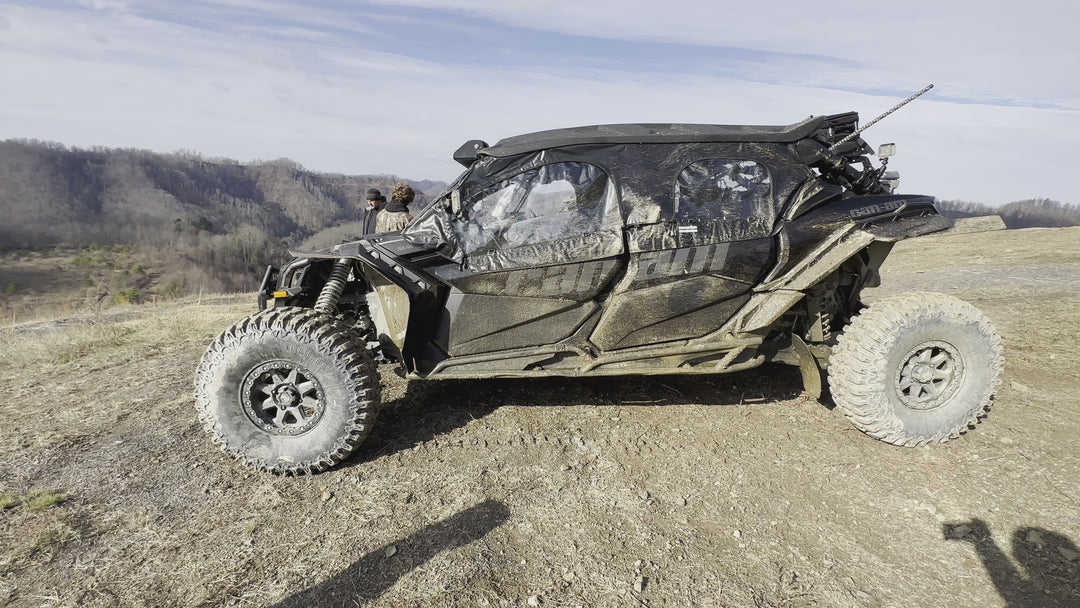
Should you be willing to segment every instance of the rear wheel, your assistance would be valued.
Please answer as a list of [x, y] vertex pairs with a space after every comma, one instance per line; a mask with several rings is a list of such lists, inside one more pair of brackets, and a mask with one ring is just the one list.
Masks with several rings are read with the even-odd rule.
[[831, 393], [838, 407], [856, 427], [873, 437], [898, 445], [915, 446], [956, 437], [978, 422], [988, 411], [1003, 368], [1001, 340], [987, 318], [970, 304], [944, 294], [916, 293], [877, 302], [857, 315], [839, 336], [829, 362], [829, 381]]
[[300, 474], [325, 470], [343, 460], [364, 441], [374, 422], [379, 403], [379, 385], [376, 370], [362, 338], [348, 326], [323, 313], [301, 308], [287, 308], [262, 312], [235, 323], [213, 342], [203, 357], [196, 375], [196, 401], [201, 420], [209, 433], [224, 450], [253, 467], [277, 473]]

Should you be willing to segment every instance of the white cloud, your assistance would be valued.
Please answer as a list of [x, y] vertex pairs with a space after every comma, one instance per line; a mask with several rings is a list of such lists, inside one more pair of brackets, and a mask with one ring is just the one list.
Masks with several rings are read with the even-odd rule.
[[[937, 89], [871, 129], [866, 136], [871, 142], [896, 141], [900, 152], [891, 165], [902, 172], [904, 190], [991, 203], [1034, 197], [1080, 200], [1066, 160], [1080, 144], [1080, 111], [949, 103], [950, 96], [1077, 106], [1076, 83], [1053, 72], [1077, 60], [1061, 39], [1046, 40], [998, 23], [1012, 14], [973, 17], [967, 30], [953, 17], [950, 25], [899, 11], [888, 24], [866, 11], [834, 15], [793, 4], [788, 17], [757, 25], [747, 11], [718, 12], [712, 3], [669, 2], [664, 4], [447, 2], [408, 1], [412, 5], [433, 4], [534, 29], [700, 44], [744, 46], [787, 55], [743, 58], [739, 69], [721, 78], [686, 71], [640, 72], [617, 61], [609, 69], [511, 68], [481, 61], [459, 65], [439, 57], [406, 56], [379, 49], [362, 10], [311, 9], [297, 4], [229, 0], [225, 2], [193, 2], [180, 22], [151, 18], [120, 2], [98, 11], [60, 11], [21, 6], [0, 6], [1, 83], [0, 130], [3, 136], [55, 140], [69, 145], [131, 147], [163, 151], [187, 149], [244, 160], [289, 157], [314, 170], [350, 173], [393, 173], [418, 178], [450, 179], [459, 169], [449, 156], [464, 140], [477, 137], [490, 141], [528, 131], [578, 124], [628, 122], [791, 123], [809, 115], [858, 110], [866, 121], [933, 79]], [[1025, 46], [1060, 53], [1046, 73], [1034, 66]], [[260, 19], [217, 21], [223, 12], [265, 9]], [[1004, 87], [1025, 64], [1029, 86]], [[887, 97], [855, 92], [877, 90], [900, 91]], [[409, 20], [400, 14], [383, 18]]]
[[95, 10], [122, 10], [126, 9], [129, 3], [122, 0], [75, 0], [75, 4]]
[[851, 3], [835, 8], [799, 0], [787, 0], [756, 4], [679, 0], [656, 1], [593, 0], [575, 3], [495, 0], [390, 0], [386, 4], [455, 10], [522, 28], [626, 40], [644, 40], [838, 58], [850, 61], [857, 67], [828, 73], [789, 75], [800, 80], [816, 82], [818, 86], [909, 89], [930, 81], [942, 85], [941, 95], [971, 99], [997, 100], [1040, 105], [1053, 104], [1080, 110], [1080, 82], [1070, 76], [1080, 71], [1080, 50], [1074, 30], [1080, 11], [1074, 4], [1045, 0], [1018, 2], [1010, 0], [920, 0], [892, 3]]

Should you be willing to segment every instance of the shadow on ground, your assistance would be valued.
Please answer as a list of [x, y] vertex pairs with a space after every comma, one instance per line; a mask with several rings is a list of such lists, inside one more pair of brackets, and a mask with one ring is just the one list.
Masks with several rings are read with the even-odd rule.
[[967, 522], [943, 524], [944, 539], [967, 542], [973, 545], [1000, 596], [1004, 599], [1008, 608], [1063, 608], [1080, 606], [1080, 551], [1068, 537], [1045, 529], [1028, 527], [1017, 529], [1012, 536], [1012, 553], [1014, 561], [1020, 564], [1019, 570], [993, 539], [986, 523], [976, 518]]
[[441, 521], [428, 525], [407, 536], [377, 548], [367, 554], [325, 582], [299, 592], [274, 605], [274, 608], [305, 608], [313, 606], [329, 606], [361, 604], [379, 597], [405, 575], [429, 561], [439, 553], [465, 546], [482, 538], [509, 519], [509, 510], [502, 502], [487, 500]]
[[556, 407], [576, 406], [621, 407], [658, 407], [688, 405], [769, 407], [777, 402], [798, 398], [802, 391], [801, 376], [796, 368], [784, 365], [767, 365], [757, 369], [730, 374], [670, 376], [634, 376], [579, 378], [554, 377], [550, 378], [459, 380], [415, 380], [408, 383], [404, 395], [383, 403], [373, 429], [360, 450], [344, 463], [346, 468], [412, 448], [490, 414], [502, 406]]

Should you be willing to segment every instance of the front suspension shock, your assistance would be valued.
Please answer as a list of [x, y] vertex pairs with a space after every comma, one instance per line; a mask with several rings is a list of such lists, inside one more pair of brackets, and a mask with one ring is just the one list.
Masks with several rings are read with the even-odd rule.
[[336, 314], [337, 305], [352, 267], [352, 261], [347, 258], [341, 258], [335, 262], [328, 279], [321, 292], [313, 308], [317, 311], [330, 315]]

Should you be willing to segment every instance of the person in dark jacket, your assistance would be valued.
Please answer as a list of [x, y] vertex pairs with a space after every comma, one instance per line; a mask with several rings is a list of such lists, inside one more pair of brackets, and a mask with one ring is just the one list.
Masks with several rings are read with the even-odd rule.
[[373, 234], [377, 232], [377, 218], [383, 203], [386, 199], [377, 188], [368, 188], [365, 194], [365, 199], [366, 203], [363, 209], [362, 222], [363, 227], [362, 232], [363, 235]]

